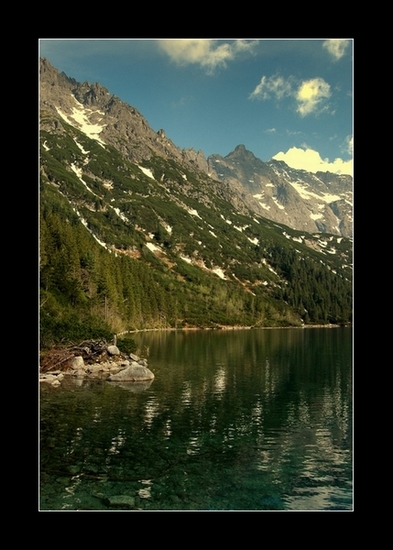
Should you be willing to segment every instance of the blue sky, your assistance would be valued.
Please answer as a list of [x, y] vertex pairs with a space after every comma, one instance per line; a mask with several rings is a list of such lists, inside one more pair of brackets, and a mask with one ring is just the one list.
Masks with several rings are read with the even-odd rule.
[[167, 135], [178, 147], [202, 150], [206, 156], [216, 153], [226, 157], [237, 145], [242, 144], [264, 162], [276, 158], [296, 168], [302, 168], [314, 172], [318, 170], [352, 174], [353, 88], [353, 39], [105, 39], [46, 39], [39, 39], [40, 55], [47, 58], [52, 65], [78, 81], [98, 82], [122, 100], [139, 110], [154, 130], [164, 129]]

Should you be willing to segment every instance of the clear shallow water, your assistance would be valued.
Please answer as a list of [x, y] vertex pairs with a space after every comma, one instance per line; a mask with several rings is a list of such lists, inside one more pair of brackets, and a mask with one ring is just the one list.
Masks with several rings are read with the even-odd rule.
[[40, 384], [40, 510], [352, 510], [352, 390], [351, 329], [287, 329], [140, 333], [134, 336], [140, 349], [149, 349], [149, 367], [155, 374], [154, 382], [144, 385], [130, 383], [116, 384], [102, 380], [86, 381], [79, 385], [72, 379], [57, 389]]

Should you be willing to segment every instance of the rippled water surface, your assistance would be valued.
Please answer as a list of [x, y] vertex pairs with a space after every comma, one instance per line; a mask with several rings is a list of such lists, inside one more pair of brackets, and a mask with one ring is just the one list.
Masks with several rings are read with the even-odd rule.
[[77, 382], [71, 378], [55, 389], [43, 383], [40, 388], [40, 510], [352, 510], [352, 388], [351, 329], [290, 329], [140, 333], [134, 336], [139, 348], [148, 352], [149, 367], [156, 375], [151, 384], [113, 383], [103, 380]]

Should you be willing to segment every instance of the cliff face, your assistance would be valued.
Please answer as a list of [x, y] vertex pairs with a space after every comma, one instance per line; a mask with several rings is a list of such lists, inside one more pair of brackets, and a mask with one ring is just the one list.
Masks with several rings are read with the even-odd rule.
[[[242, 145], [238, 145], [228, 156], [211, 155], [207, 160], [203, 152], [192, 149], [180, 149], [166, 136], [164, 128], [155, 133], [144, 117], [133, 107], [123, 102], [98, 83], [79, 83], [54, 68], [43, 58], [41, 64], [40, 103], [42, 112], [48, 111], [61, 116], [65, 121], [105, 144], [113, 146], [132, 162], [139, 163], [157, 156], [174, 161], [186, 169], [203, 174], [212, 180], [211, 186], [237, 208], [244, 212], [249, 209], [262, 216], [300, 231], [319, 232], [352, 237], [352, 176], [319, 172], [315, 174], [302, 170], [294, 170], [281, 161], [270, 160], [264, 163]], [[42, 124], [50, 124], [52, 128], [62, 131], [55, 119], [48, 119]]]
[[293, 169], [281, 161], [270, 160], [266, 163], [257, 158], [241, 144], [225, 158], [214, 154], [207, 159], [209, 173], [220, 180], [237, 189], [246, 204], [257, 213], [270, 219], [287, 225], [300, 231], [320, 232], [352, 237], [352, 177], [348, 175], [339, 175], [327, 172], [310, 173], [304, 170]]
[[206, 166], [206, 160], [201, 152], [194, 154], [178, 148], [171, 140], [167, 138], [164, 129], [155, 132], [138, 110], [120, 100], [117, 96], [111, 95], [106, 88], [97, 83], [90, 84], [86, 82], [80, 83], [62, 73], [58, 72], [47, 60], [41, 58], [40, 69], [40, 104], [41, 112], [48, 110], [61, 115], [64, 120], [84, 131], [89, 135], [98, 135], [101, 142], [115, 147], [133, 162], [139, 162], [150, 159], [153, 155], [163, 156], [195, 170], [200, 165], [203, 170]]

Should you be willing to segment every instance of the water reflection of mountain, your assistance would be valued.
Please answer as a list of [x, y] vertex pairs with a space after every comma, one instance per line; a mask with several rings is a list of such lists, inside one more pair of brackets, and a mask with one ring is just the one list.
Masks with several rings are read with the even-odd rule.
[[[348, 335], [340, 329], [237, 331], [225, 332], [202, 331], [186, 333], [151, 333], [141, 336], [140, 344], [150, 346], [149, 365], [156, 378], [145, 391], [137, 392], [102, 381], [89, 387], [60, 392], [54, 399], [42, 397], [43, 468], [55, 464], [63, 473], [77, 466], [81, 473], [98, 472], [114, 480], [139, 478], [162, 480], [163, 476], [175, 476], [185, 492], [204, 493], [207, 483], [218, 491], [227, 484], [228, 475], [242, 485], [252, 478], [255, 484], [281, 484], [287, 492], [300, 491], [312, 481], [336, 483], [339, 473], [350, 468], [351, 426], [351, 347]], [[154, 480], [150, 490], [154, 496]]]

